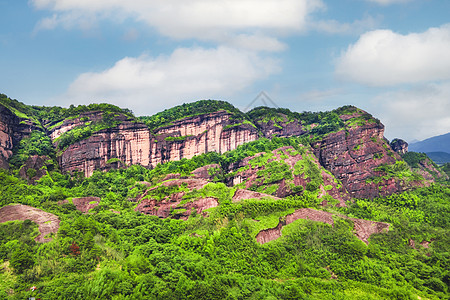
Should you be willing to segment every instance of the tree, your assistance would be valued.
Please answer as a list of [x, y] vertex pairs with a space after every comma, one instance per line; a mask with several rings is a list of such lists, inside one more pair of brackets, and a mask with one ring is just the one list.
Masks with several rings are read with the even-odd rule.
[[21, 244], [15, 249], [11, 255], [10, 264], [16, 273], [20, 274], [24, 272], [24, 270], [31, 268], [35, 263], [34, 257], [29, 246], [25, 244]]

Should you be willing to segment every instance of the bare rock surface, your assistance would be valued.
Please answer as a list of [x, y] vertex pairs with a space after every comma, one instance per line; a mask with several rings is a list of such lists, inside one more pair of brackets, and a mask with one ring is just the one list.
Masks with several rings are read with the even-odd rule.
[[265, 198], [277, 200], [282, 199], [268, 194], [252, 191], [245, 189], [237, 189], [235, 193], [232, 198], [233, 203], [234, 202], [238, 202], [245, 199], [260, 199]]
[[281, 230], [283, 226], [284, 225], [280, 222], [275, 228], [271, 228], [263, 230], [258, 233], [256, 237], [256, 241], [261, 244], [264, 244], [273, 240], [275, 240], [281, 237]]
[[40, 233], [35, 239], [38, 242], [48, 242], [53, 239], [44, 237], [52, 233], [56, 234], [59, 228], [60, 220], [56, 215], [46, 212], [40, 209], [25, 205], [19, 204], [15, 205], [8, 205], [0, 208], [0, 223], [18, 220], [23, 221], [28, 219], [38, 224]]
[[90, 212], [89, 211], [89, 210], [99, 205], [99, 203], [101, 199], [98, 197], [84, 197], [80, 198], [73, 198], [72, 201], [73, 203], [77, 209], [78, 210], [84, 213]]
[[407, 151], [408, 153], [408, 143], [405, 141], [401, 139], [395, 138], [397, 139], [392, 140], [390, 143], [391, 148], [397, 153], [401, 155], [406, 153]]
[[[154, 215], [163, 218], [174, 216], [178, 218], [187, 218], [191, 213], [192, 208], [195, 208], [199, 214], [204, 210], [209, 208], [218, 206], [218, 201], [214, 198], [206, 198], [186, 203], [185, 205], [179, 206], [185, 193], [186, 192], [177, 192], [167, 196], [163, 199], [159, 200], [146, 197], [149, 191], [157, 189], [159, 187], [154, 187], [149, 189], [142, 195], [138, 197], [137, 201], [139, 202], [135, 210], [145, 214]], [[198, 190], [204, 187], [208, 182], [208, 180], [196, 178], [190, 178], [186, 179], [176, 179], [163, 182], [160, 184], [167, 187], [185, 185], [187, 189], [192, 190], [196, 189]], [[173, 210], [182, 209], [180, 214]]]
[[[297, 210], [293, 213], [286, 216], [284, 220], [280, 219], [279, 223], [276, 227], [263, 230], [257, 234], [256, 239], [259, 243], [263, 244], [281, 237], [282, 233], [281, 231], [284, 226], [294, 222], [295, 221], [301, 219], [305, 219], [313, 221], [325, 223], [334, 226], [333, 213], [308, 208], [303, 208]], [[387, 232], [389, 229], [389, 224], [387, 223], [371, 221], [362, 219], [350, 218], [344, 216], [340, 216], [352, 221], [354, 225], [354, 233], [356, 237], [368, 245], [368, 238], [373, 234]]]
[[358, 238], [367, 244], [368, 244], [368, 240], [371, 235], [377, 233], [387, 232], [389, 229], [389, 225], [388, 223], [369, 221], [370, 220], [359, 219], [349, 218], [353, 221], [355, 234]]
[[198, 168], [191, 172], [194, 176], [195, 178], [199, 178], [209, 180], [213, 179], [216, 174], [220, 169], [220, 165], [218, 164], [211, 164], [209, 165], [208, 165]]

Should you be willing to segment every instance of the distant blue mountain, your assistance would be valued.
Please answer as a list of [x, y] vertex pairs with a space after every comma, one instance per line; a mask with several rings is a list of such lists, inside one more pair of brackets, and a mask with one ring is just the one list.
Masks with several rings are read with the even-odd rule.
[[450, 131], [449, 133], [429, 138], [422, 141], [416, 142], [409, 144], [408, 150], [410, 151], [419, 152], [423, 152], [427, 153], [432, 152], [441, 152], [450, 153]]
[[441, 165], [450, 162], [450, 153], [444, 152], [427, 152], [428, 157], [433, 160], [436, 164]]

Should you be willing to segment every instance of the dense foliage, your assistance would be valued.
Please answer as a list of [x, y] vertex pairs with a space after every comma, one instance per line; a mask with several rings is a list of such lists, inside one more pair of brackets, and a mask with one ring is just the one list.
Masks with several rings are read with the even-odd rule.
[[420, 163], [426, 161], [424, 160], [429, 159], [427, 155], [425, 153], [411, 152], [406, 152], [402, 157], [404, 161], [408, 163], [408, 165], [412, 167], [413, 168], [418, 168]]
[[[138, 213], [133, 210], [135, 203], [129, 202], [147, 188], [137, 182], [151, 182], [168, 172], [185, 170], [185, 174], [195, 167], [213, 162], [221, 163], [223, 158], [212, 153], [190, 160], [170, 163], [151, 170], [138, 166], [106, 172], [95, 172], [92, 177], [72, 176], [51, 172], [32, 186], [4, 171], [0, 171], [0, 202], [2, 206], [12, 203], [22, 203], [41, 208], [60, 216], [61, 226], [57, 236], [50, 243], [36, 244], [33, 239], [37, 234], [36, 226], [29, 222], [9, 222], [0, 225], [0, 252], [3, 262], [0, 277], [2, 296], [17, 300], [32, 296], [44, 299], [141, 299], [146, 298], [167, 299], [379, 299], [448, 298], [449, 270], [449, 238], [450, 188], [436, 185], [411, 192], [372, 200], [357, 200], [346, 208], [340, 208], [339, 213], [352, 217], [388, 222], [391, 226], [389, 232], [372, 236], [367, 246], [353, 235], [351, 226], [347, 220], [336, 217], [334, 226], [312, 221], [299, 220], [285, 227], [281, 238], [261, 246], [255, 240], [256, 233], [263, 229], [276, 226], [279, 219], [301, 207], [319, 207], [311, 197], [299, 196], [276, 200], [247, 200], [235, 203], [230, 200], [234, 189], [221, 183], [209, 183], [204, 189], [187, 192], [186, 201], [200, 197], [213, 196], [219, 198], [220, 206], [209, 210], [209, 216], [193, 215], [186, 221], [159, 218]], [[57, 201], [82, 196], [97, 196], [102, 198], [101, 203], [88, 214], [81, 214], [70, 202], [62, 205]], [[262, 144], [254, 143], [243, 148], [247, 154], [262, 150]], [[290, 141], [276, 138], [273, 145], [264, 143], [270, 149]], [[430, 242], [429, 248], [419, 245], [423, 241]], [[239, 157], [239, 154], [228, 153], [228, 158]], [[38, 288], [34, 291], [30, 290], [31, 285]], [[175, 192], [165, 189], [164, 194]], [[416, 241], [413, 248], [410, 240]], [[158, 198], [156, 189], [153, 196]]]
[[184, 118], [202, 114], [216, 112], [222, 110], [227, 111], [231, 113], [236, 117], [240, 119], [246, 119], [245, 115], [231, 104], [225, 101], [213, 100], [203, 100], [190, 103], [185, 103], [181, 105], [168, 109], [158, 113], [151, 116], [144, 116], [137, 118], [146, 124], [152, 130], [162, 126], [168, 125], [177, 120]]
[[11, 99], [4, 94], [0, 94], [0, 104], [2, 104], [11, 110], [19, 117], [25, 119], [29, 119], [33, 121], [38, 125], [43, 126], [63, 120], [71, 117], [78, 116], [82, 113], [93, 111], [99, 111], [111, 113], [120, 113], [130, 117], [134, 117], [132, 111], [128, 109], [123, 109], [111, 104], [103, 103], [99, 104], [79, 105], [78, 106], [70, 105], [69, 108], [64, 108], [56, 106], [47, 107], [45, 106], [34, 106], [26, 105], [14, 99]]
[[[363, 199], [348, 201], [347, 208], [321, 204], [318, 194], [324, 183], [323, 170], [313, 160], [313, 156], [304, 146], [311, 142], [307, 137], [260, 139], [223, 154], [212, 152], [168, 163], [149, 169], [136, 165], [106, 172], [95, 171], [91, 177], [85, 178], [81, 173], [61, 174], [56, 165], [32, 186], [18, 176], [17, 171], [29, 155], [46, 155], [53, 160], [56, 154], [49, 139], [42, 131], [35, 131], [15, 148], [10, 171], [0, 170], [0, 207], [17, 203], [32, 206], [57, 215], [61, 221], [58, 233], [48, 243], [37, 243], [38, 225], [29, 220], [0, 223], [0, 299], [25, 299], [32, 297], [47, 299], [426, 299], [449, 299], [450, 269], [450, 189], [448, 185], [433, 185], [400, 194], [371, 200]], [[315, 123], [315, 134], [325, 134], [350, 124], [338, 117], [343, 114], [362, 114], [355, 122], [374, 121], [368, 115], [351, 106], [324, 113], [294, 113], [281, 109], [258, 108], [250, 112], [247, 119], [228, 103], [215, 101], [201, 101], [162, 112], [155, 117], [141, 118], [152, 129], [183, 117], [226, 109], [242, 120], [279, 120], [280, 115], [288, 116], [282, 122], [298, 119], [306, 126]], [[101, 121], [93, 122], [88, 121], [56, 140], [60, 149], [96, 131], [116, 125], [115, 115], [128, 113], [113, 106], [84, 106], [64, 108], [22, 107], [20, 102], [3, 97], [2, 103], [39, 123], [54, 126], [61, 117], [74, 116], [91, 109], [103, 110]], [[225, 185], [230, 175], [221, 172], [246, 159], [250, 167], [261, 167], [256, 174], [262, 185], [249, 188], [267, 193], [281, 180], [296, 193], [281, 199], [269, 197], [232, 201], [238, 186]], [[218, 206], [201, 213], [194, 210], [186, 220], [179, 220], [184, 208], [173, 208], [169, 218], [164, 219], [136, 212], [137, 200], [144, 196], [159, 201], [182, 191], [181, 204], [209, 197], [217, 198]], [[285, 224], [287, 216], [297, 209], [306, 207], [333, 213], [334, 225], [301, 219], [284, 226], [280, 238], [262, 245], [255, 240], [258, 232]], [[167, 186], [161, 183], [168, 174], [189, 177], [196, 168], [217, 163], [217, 168], [210, 168], [211, 182], [201, 188], [190, 190], [187, 185]], [[389, 223], [389, 231], [372, 235], [367, 244], [355, 237], [353, 223], [347, 218], [356, 218]], [[397, 178], [418, 179], [404, 161], [391, 165], [382, 165], [377, 169], [381, 176], [370, 180]], [[100, 196], [100, 203], [85, 214], [75, 208], [73, 197]], [[305, 189], [294, 190], [292, 177], [303, 173], [308, 182]], [[302, 157], [291, 170], [285, 161], [300, 153]]]

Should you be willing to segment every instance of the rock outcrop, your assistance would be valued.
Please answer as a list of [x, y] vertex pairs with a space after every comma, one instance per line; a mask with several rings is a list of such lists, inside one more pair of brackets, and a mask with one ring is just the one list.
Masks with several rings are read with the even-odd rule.
[[[158, 128], [152, 133], [148, 127], [142, 123], [119, 118], [121, 124], [115, 127], [99, 131], [88, 138], [72, 144], [59, 155], [60, 168], [64, 171], [81, 171], [87, 176], [91, 176], [94, 170], [107, 170], [114, 166], [110, 164], [119, 162], [126, 165], [139, 164], [146, 167], [155, 166], [160, 163], [188, 158], [211, 151], [221, 153], [232, 150], [238, 146], [257, 139], [258, 133], [255, 127], [246, 123], [237, 123], [229, 117], [233, 115], [224, 111], [190, 117], [174, 122], [170, 125]], [[63, 124], [52, 129], [50, 136], [54, 139], [58, 138], [61, 134], [84, 124], [88, 121], [93, 121], [101, 119], [101, 112], [92, 112], [88, 114], [82, 114], [79, 118], [65, 121]]]
[[58, 216], [44, 211], [40, 209], [26, 205], [17, 204], [15, 205], [8, 205], [0, 208], [0, 223], [11, 221], [19, 220], [21, 221], [30, 220], [36, 223], [39, 227], [40, 234], [34, 239], [38, 242], [48, 242], [52, 240], [52, 238], [46, 235], [52, 234], [56, 234], [58, 231], [60, 223]]
[[[257, 190], [278, 197], [284, 197], [301, 192], [307, 189], [314, 191], [319, 191], [318, 197], [321, 198], [327, 194], [338, 200], [340, 206], [345, 206], [345, 200], [348, 200], [345, 189], [329, 174], [322, 167], [310, 149], [311, 148], [300, 145], [301, 149], [301, 153], [291, 146], [287, 146], [276, 149], [269, 153], [259, 153], [244, 159], [230, 166], [230, 171], [234, 171], [235, 175], [228, 178], [230, 186], [240, 185], [244, 188]], [[317, 175], [315, 181], [313, 173]]]
[[[284, 226], [292, 223], [297, 220], [302, 219], [325, 223], [334, 226], [333, 213], [322, 211], [309, 208], [301, 208], [281, 219], [276, 227], [263, 230], [256, 235], [257, 242], [263, 244], [281, 237], [281, 231]], [[368, 220], [352, 218], [341, 216], [352, 221], [354, 225], [353, 231], [355, 236], [362, 241], [367, 244], [370, 236], [377, 233], [384, 233], [388, 231], [390, 226], [388, 223], [376, 222]]]
[[25, 161], [24, 165], [20, 168], [19, 173], [20, 176], [25, 179], [30, 183], [34, 183], [34, 182], [47, 174], [47, 170], [46, 166], [49, 164], [46, 162], [51, 161], [49, 157], [45, 156], [32, 155]]
[[65, 172], [81, 171], [87, 176], [91, 176], [94, 170], [105, 170], [113, 168], [116, 164], [126, 164], [124, 165], [139, 164], [145, 166], [149, 166], [149, 162], [150, 150], [149, 146], [150, 132], [145, 124], [128, 121], [123, 121], [120, 125], [97, 132], [88, 138], [75, 143], [69, 146], [58, 158], [61, 170]]
[[155, 166], [159, 163], [163, 163], [174, 160], [180, 160], [184, 158], [192, 158], [193, 156], [213, 151], [220, 153], [236, 149], [238, 146], [248, 142], [255, 141], [258, 137], [257, 129], [253, 125], [244, 122], [238, 123], [231, 119], [232, 114], [222, 110], [217, 112], [194, 116], [173, 122], [172, 125], [157, 128], [154, 133], [154, 139], [150, 141], [150, 165]]
[[15, 145], [19, 143], [21, 139], [29, 135], [32, 130], [37, 130], [36, 126], [32, 122], [27, 119], [22, 119], [20, 118], [8, 108], [1, 104], [0, 105], [0, 168], [8, 168], [9, 166], [7, 160], [11, 157], [13, 153], [12, 151]]
[[408, 143], [405, 141], [401, 139], [396, 138], [390, 142], [390, 145], [393, 151], [394, 151], [400, 155], [402, 155], [408, 152]]
[[[161, 218], [166, 218], [170, 217], [180, 219], [187, 219], [195, 209], [195, 213], [201, 213], [208, 208], [217, 207], [219, 203], [216, 198], [209, 197], [197, 199], [193, 201], [188, 201], [181, 205], [185, 191], [179, 191], [169, 194], [164, 194], [163, 199], [157, 199], [148, 194], [157, 189], [157, 187], [153, 187], [145, 192], [143, 195], [139, 196], [137, 200], [139, 203], [135, 210], [145, 214], [157, 216]], [[198, 190], [204, 187], [209, 182], [203, 179], [190, 178], [192, 179], [176, 179], [163, 182], [161, 185], [167, 187], [184, 187], [189, 190]]]
[[[314, 152], [320, 163], [323, 166], [342, 182], [344, 186], [352, 197], [367, 198], [373, 198], [377, 196], [387, 195], [396, 192], [402, 191], [403, 187], [394, 179], [390, 180], [384, 180], [378, 183], [370, 183], [365, 181], [370, 178], [378, 176], [381, 174], [373, 169], [384, 164], [392, 164], [401, 159], [398, 155], [392, 151], [384, 139], [384, 125], [371, 119], [362, 121], [365, 123], [351, 126], [349, 125], [344, 129], [329, 134], [313, 144]], [[345, 118], [351, 124], [351, 118]]]
[[[333, 120], [321, 124], [318, 115], [303, 124], [302, 114], [292, 114], [282, 110], [262, 110], [245, 115], [224, 110], [188, 116], [151, 129], [144, 124], [124, 114], [95, 111], [86, 112], [59, 122], [46, 123], [47, 133], [59, 149], [57, 159], [62, 172], [81, 171], [86, 176], [91, 176], [95, 170], [106, 170], [134, 164], [139, 164], [145, 167], [154, 167], [158, 164], [187, 158], [213, 151], [221, 153], [236, 149], [240, 145], [257, 140], [260, 137], [274, 137], [305, 136], [309, 134], [312, 139], [312, 147], [305, 145], [305, 153], [292, 155], [287, 149], [277, 149], [273, 159], [267, 161], [278, 160], [285, 168], [296, 170], [296, 164], [308, 156], [311, 163], [317, 166], [321, 173], [321, 183], [312, 182], [310, 174], [302, 173], [302, 167], [286, 178], [275, 179], [263, 174], [276, 177], [278, 170], [269, 170], [267, 165], [248, 166], [249, 161], [255, 157], [245, 159], [232, 165], [229, 170], [220, 170], [215, 175], [206, 166], [193, 173], [198, 178], [206, 178], [210, 180], [224, 172], [236, 172], [228, 183], [234, 185], [246, 182], [241, 188], [251, 189], [281, 197], [307, 190], [314, 191], [320, 188], [319, 197], [330, 195], [344, 206], [348, 196], [370, 198], [403, 191], [408, 188], [399, 180], [392, 178], [371, 182], [369, 179], [383, 174], [375, 169], [383, 165], [391, 165], [402, 158], [389, 145], [383, 136], [385, 127], [370, 115], [359, 109], [349, 107], [336, 110]], [[0, 105], [0, 166], [7, 167], [7, 160], [12, 154], [13, 147], [25, 136], [37, 128], [30, 120], [18, 118], [10, 109]], [[399, 141], [391, 145], [400, 152], [406, 151], [405, 144]], [[80, 132], [83, 127], [88, 129], [83, 135], [91, 135], [80, 140]], [[110, 125], [102, 127], [92, 126], [110, 120]], [[73, 130], [73, 137], [60, 137]], [[331, 172], [339, 181], [327, 175], [326, 170]], [[257, 189], [262, 185], [271, 185], [266, 189]], [[91, 127], [99, 131], [89, 131]], [[328, 125], [335, 130], [330, 132]]]

